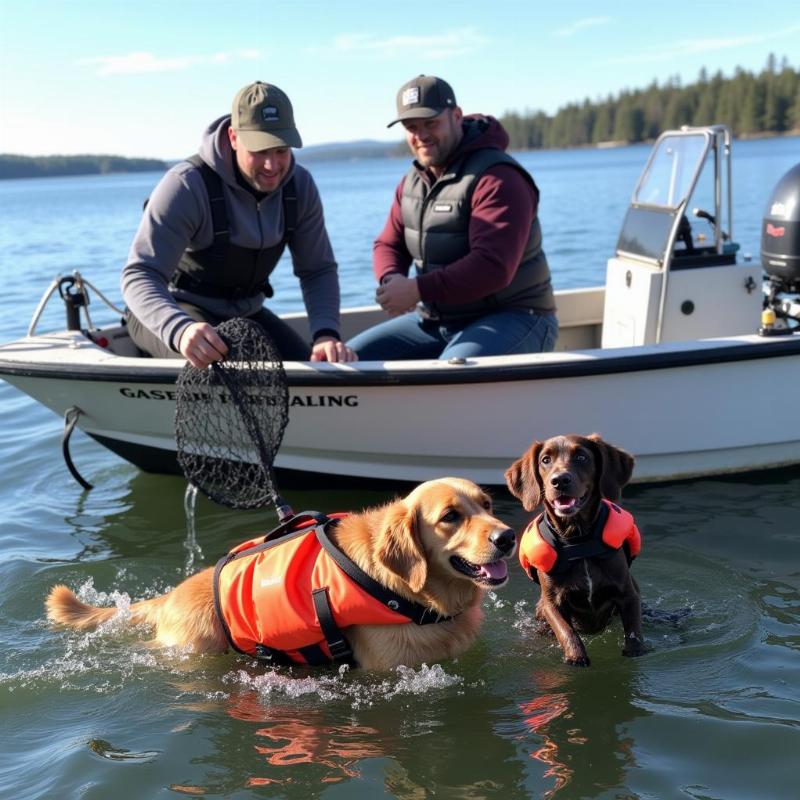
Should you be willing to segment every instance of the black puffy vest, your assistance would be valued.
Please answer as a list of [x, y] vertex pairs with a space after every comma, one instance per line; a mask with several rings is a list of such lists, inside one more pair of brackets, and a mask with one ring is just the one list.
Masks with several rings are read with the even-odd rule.
[[[406, 246], [415, 263], [417, 274], [425, 274], [444, 267], [469, 253], [469, 228], [472, 194], [481, 176], [490, 168], [498, 164], [507, 164], [517, 169], [530, 184], [538, 197], [538, 189], [529, 173], [513, 158], [500, 150], [487, 148], [472, 152], [455, 161], [430, 187], [415, 167], [410, 170], [404, 182], [401, 204]], [[458, 305], [443, 303], [430, 304], [420, 303], [419, 310], [423, 316], [443, 322], [469, 320], [503, 309], [528, 309], [541, 312], [553, 312], [555, 305], [548, 264], [541, 245], [542, 234], [537, 217], [531, 221], [530, 235], [516, 272], [509, 285], [491, 295], [469, 303]]]

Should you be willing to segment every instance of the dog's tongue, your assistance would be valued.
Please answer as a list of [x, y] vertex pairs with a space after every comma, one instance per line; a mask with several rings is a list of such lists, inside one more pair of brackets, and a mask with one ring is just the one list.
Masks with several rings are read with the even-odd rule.
[[507, 575], [507, 563], [503, 559], [498, 561], [487, 564], [480, 565], [481, 575], [493, 580], [503, 580]]

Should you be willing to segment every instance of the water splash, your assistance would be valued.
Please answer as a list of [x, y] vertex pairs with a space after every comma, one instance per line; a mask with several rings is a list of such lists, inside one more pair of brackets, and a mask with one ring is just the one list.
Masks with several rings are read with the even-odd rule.
[[184, 510], [186, 515], [187, 527], [187, 537], [184, 543], [184, 547], [188, 552], [184, 568], [184, 574], [188, 576], [192, 573], [196, 560], [201, 562], [204, 556], [197, 540], [196, 529], [196, 505], [198, 490], [194, 484], [188, 482], [184, 498]]
[[400, 666], [376, 680], [376, 674], [358, 671], [351, 673], [346, 665], [341, 666], [336, 674], [310, 675], [295, 675], [290, 671], [276, 669], [255, 675], [243, 670], [228, 673], [223, 680], [227, 684], [255, 690], [262, 702], [268, 703], [277, 698], [289, 698], [296, 699], [306, 696], [314, 696], [323, 701], [349, 700], [353, 709], [365, 707], [401, 696], [417, 696], [463, 684], [465, 680], [460, 676], [448, 674], [440, 664], [431, 665], [423, 664], [418, 668]]

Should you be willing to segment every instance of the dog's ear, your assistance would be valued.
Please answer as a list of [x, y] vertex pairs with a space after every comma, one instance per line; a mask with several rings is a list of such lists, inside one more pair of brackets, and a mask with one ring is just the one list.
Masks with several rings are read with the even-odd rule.
[[422, 589], [427, 578], [427, 562], [420, 542], [416, 509], [407, 507], [402, 501], [397, 501], [386, 511], [376, 547], [376, 558], [381, 565], [407, 583], [412, 592], [417, 593]]
[[535, 440], [527, 451], [505, 471], [504, 475], [509, 491], [522, 502], [524, 508], [530, 512], [541, 503], [544, 492], [538, 469], [538, 459], [543, 443]]
[[598, 471], [598, 479], [599, 489], [602, 496], [614, 502], [619, 502], [622, 488], [630, 481], [635, 461], [633, 456], [626, 451], [605, 442], [599, 434], [594, 433], [587, 438], [594, 443], [599, 456]]

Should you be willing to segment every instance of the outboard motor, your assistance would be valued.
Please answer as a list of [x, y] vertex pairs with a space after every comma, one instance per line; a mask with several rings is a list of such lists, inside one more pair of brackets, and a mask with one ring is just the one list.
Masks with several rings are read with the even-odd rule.
[[[790, 319], [800, 322], [800, 269], [800, 162], [783, 176], [776, 185], [767, 206], [767, 211], [762, 224], [761, 251], [761, 262], [768, 279], [768, 293], [765, 303], [767, 309], [772, 309], [779, 320], [786, 321]], [[790, 298], [781, 298], [782, 294], [796, 295]]]

